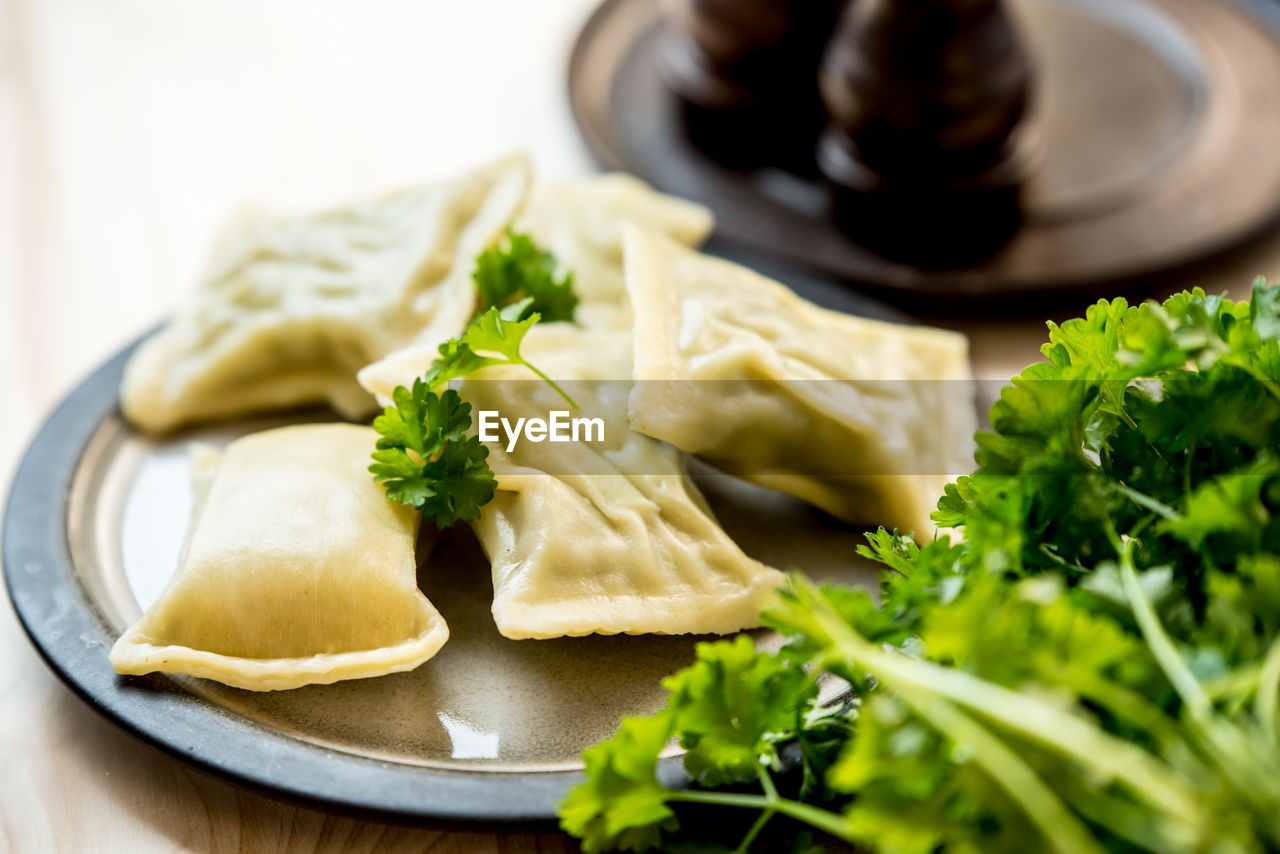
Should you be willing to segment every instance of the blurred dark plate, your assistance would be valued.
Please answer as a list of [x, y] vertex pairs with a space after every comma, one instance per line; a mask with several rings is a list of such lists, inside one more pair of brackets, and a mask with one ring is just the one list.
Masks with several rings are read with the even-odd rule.
[[1159, 275], [1230, 249], [1275, 224], [1280, 213], [1280, 162], [1274, 143], [1280, 137], [1280, 42], [1276, 38], [1277, 4], [1263, 0], [1246, 3], [1210, 0], [1013, 0], [1040, 69], [1039, 111], [1044, 161], [1025, 192], [1026, 221], [1020, 232], [995, 255], [975, 267], [924, 269], [883, 259], [850, 241], [831, 223], [829, 190], [819, 181], [773, 168], [738, 171], [718, 164], [689, 144], [677, 104], [658, 76], [661, 0], [605, 0], [583, 28], [570, 59], [569, 92], [574, 117], [589, 147], [603, 168], [630, 171], [662, 190], [706, 203], [717, 215], [714, 251], [734, 257], [746, 248], [764, 257], [834, 275], [919, 310], [962, 305], [1001, 295], [1007, 303], [1033, 293], [1083, 294], [1143, 284]]

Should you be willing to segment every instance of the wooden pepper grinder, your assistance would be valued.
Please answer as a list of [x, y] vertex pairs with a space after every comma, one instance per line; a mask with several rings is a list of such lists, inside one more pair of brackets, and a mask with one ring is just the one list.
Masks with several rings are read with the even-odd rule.
[[824, 49], [846, 0], [670, 0], [660, 64], [664, 78], [681, 103], [685, 128], [696, 145], [722, 163], [743, 168], [771, 164], [813, 173], [813, 147], [826, 118], [818, 91], [817, 75]]
[[853, 0], [830, 43], [820, 74], [821, 95], [830, 119], [818, 146], [818, 167], [835, 187], [835, 216], [843, 229], [866, 247], [918, 266], [956, 266], [984, 258], [1004, 243], [1020, 223], [1018, 191], [1033, 165], [1034, 135], [1026, 120], [1033, 73], [1018, 30], [1003, 0]]

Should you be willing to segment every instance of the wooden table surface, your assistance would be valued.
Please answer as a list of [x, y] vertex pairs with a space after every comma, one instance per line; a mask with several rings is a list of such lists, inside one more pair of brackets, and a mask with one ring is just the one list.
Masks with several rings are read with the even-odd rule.
[[[25, 443], [52, 406], [100, 361], [166, 314], [189, 289], [219, 224], [239, 205], [304, 206], [448, 172], [519, 147], [531, 151], [541, 175], [585, 174], [592, 166], [574, 131], [563, 93], [565, 59], [574, 34], [595, 0], [493, 0], [396, 2], [155, 0], [0, 0], [0, 451], [0, 485], [7, 484]], [[37, 658], [7, 605], [0, 607], [0, 851], [322, 851], [555, 852], [575, 849], [558, 835], [445, 832], [360, 821], [278, 803], [199, 773], [118, 731], [66, 690]], [[1038, 355], [1044, 317], [950, 323], [970, 333], [980, 375], [1002, 379]], [[1166, 285], [1168, 290], [1194, 283], [1243, 296], [1254, 274], [1280, 275], [1280, 234]]]

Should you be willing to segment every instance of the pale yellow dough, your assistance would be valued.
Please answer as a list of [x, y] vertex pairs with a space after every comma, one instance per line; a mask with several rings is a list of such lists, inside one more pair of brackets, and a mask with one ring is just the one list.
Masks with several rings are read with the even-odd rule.
[[191, 422], [325, 402], [349, 418], [367, 414], [375, 403], [355, 380], [356, 370], [421, 337], [433, 341], [459, 334], [472, 314], [475, 299], [471, 276], [476, 255], [496, 240], [522, 205], [529, 185], [529, 169], [524, 157], [511, 157], [460, 178], [415, 188], [318, 214], [291, 217], [255, 216], [238, 223], [222, 241], [195, 295], [163, 329], [142, 344], [127, 365], [121, 391], [122, 410], [131, 423], [148, 432], [164, 432]]
[[574, 287], [581, 300], [575, 316], [579, 325], [594, 328], [630, 328], [631, 320], [623, 271], [623, 224], [634, 223], [665, 235], [685, 246], [699, 246], [710, 233], [713, 223], [709, 210], [696, 203], [654, 191], [639, 179], [623, 174], [607, 174], [579, 180], [536, 184], [514, 227], [531, 235], [541, 245], [549, 249], [564, 268], [574, 272]]
[[[638, 222], [688, 246], [700, 245], [712, 228], [711, 214], [700, 205], [656, 192], [636, 178], [615, 173], [577, 180], [535, 184], [512, 228], [528, 234], [554, 254], [561, 268], [574, 273], [574, 289], [581, 299], [574, 317], [578, 326], [594, 329], [614, 329], [624, 336], [629, 334], [631, 319], [623, 273], [622, 235], [624, 222]], [[360, 384], [386, 404], [395, 386], [424, 373], [436, 357], [438, 342], [454, 333], [433, 339], [427, 336], [359, 371]]]
[[[783, 574], [746, 556], [720, 527], [693, 482], [685, 474], [683, 455], [671, 446], [630, 430], [625, 419], [631, 371], [629, 334], [615, 330], [584, 330], [570, 323], [536, 326], [526, 336], [521, 353], [552, 377], [563, 381], [581, 408], [573, 417], [602, 417], [605, 442], [533, 443], [524, 440], [509, 454], [500, 443], [487, 445], [499, 488], [473, 527], [491, 563], [494, 589], [493, 615], [500, 633], [511, 639], [626, 633], [727, 633], [759, 625], [759, 607], [783, 581]], [[510, 420], [569, 408], [551, 387], [523, 368], [503, 366], [482, 371], [462, 383], [460, 393], [474, 413], [494, 409]]]
[[159, 599], [115, 644], [109, 657], [117, 673], [140, 674], [159, 671], [188, 674], [251, 690], [279, 690], [414, 669], [437, 653], [450, 635], [444, 619], [416, 586], [415, 544], [419, 519], [417, 511], [388, 500], [366, 470], [377, 435], [371, 428], [344, 424], [309, 424], [259, 432], [234, 441], [222, 452], [206, 447], [194, 454], [197, 507], [180, 567]]
[[733, 263], [699, 254], [653, 231], [628, 228], [625, 249], [626, 280], [634, 313], [634, 384], [629, 405], [630, 426], [749, 480], [797, 496], [848, 522], [896, 527], [930, 539], [936, 527], [929, 518], [947, 482], [970, 470], [976, 421], [966, 339], [960, 334], [928, 327], [896, 325], [851, 316], [812, 305], [781, 284]]
[[[500, 632], [509, 638], [539, 638], [596, 633], [727, 633], [759, 625], [759, 607], [784, 581], [781, 573], [746, 556], [717, 523], [693, 482], [687, 476], [679, 450], [626, 428], [626, 410], [630, 371], [628, 336], [611, 331], [585, 331], [564, 323], [532, 329], [521, 351], [551, 377], [570, 381], [569, 391], [581, 408], [574, 417], [601, 417], [606, 426], [604, 443], [520, 443], [513, 452], [491, 445], [490, 461], [500, 487], [473, 527], [491, 562], [494, 588], [493, 616]], [[498, 409], [505, 417], [538, 416], [567, 407], [554, 390], [522, 369], [487, 369], [463, 384], [461, 394], [475, 409]]]

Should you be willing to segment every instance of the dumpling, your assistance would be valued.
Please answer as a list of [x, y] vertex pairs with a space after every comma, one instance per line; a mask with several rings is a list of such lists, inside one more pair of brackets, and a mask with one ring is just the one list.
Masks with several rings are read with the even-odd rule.
[[[622, 265], [622, 225], [629, 220], [641, 223], [687, 245], [700, 245], [712, 227], [711, 214], [700, 205], [656, 192], [637, 179], [617, 173], [578, 180], [535, 185], [513, 227], [528, 234], [554, 254], [562, 268], [574, 272], [574, 288], [580, 299], [575, 319], [577, 325], [587, 328], [629, 331], [631, 324]], [[451, 332], [433, 339], [425, 335], [415, 344], [391, 354], [360, 372], [360, 384], [386, 401], [394, 387], [426, 372], [437, 355], [437, 341], [457, 333]]]
[[536, 184], [514, 227], [531, 235], [539, 244], [550, 250], [565, 268], [573, 271], [580, 302], [576, 318], [580, 325], [598, 328], [613, 326], [630, 327], [630, 316], [626, 309], [627, 295], [623, 272], [623, 223], [631, 222], [664, 234], [686, 246], [699, 246], [711, 231], [713, 221], [709, 210], [696, 203], [654, 191], [645, 183], [629, 175], [614, 173], [579, 180]]
[[634, 312], [634, 384], [629, 403], [630, 426], [748, 480], [792, 494], [848, 522], [885, 525], [927, 536], [936, 529], [929, 517], [947, 482], [970, 470], [976, 419], [966, 337], [929, 327], [896, 325], [851, 316], [814, 306], [780, 284], [733, 263], [696, 253], [658, 234], [635, 227], [626, 233], [626, 280]]
[[[759, 607], [783, 581], [781, 573], [746, 556], [721, 528], [686, 471], [678, 449], [628, 429], [626, 411], [631, 369], [628, 336], [611, 331], [586, 331], [569, 324], [552, 324], [530, 330], [521, 351], [551, 377], [561, 380], [582, 409], [568, 413], [574, 418], [600, 418], [602, 441], [588, 442], [585, 428], [576, 442], [521, 441], [509, 452], [502, 441], [490, 445], [490, 463], [499, 487], [473, 527], [492, 564], [494, 593], [492, 612], [500, 633], [509, 638], [539, 638], [596, 633], [727, 633], [759, 625]], [[494, 410], [512, 422], [519, 417], [547, 418], [549, 413], [569, 408], [553, 389], [522, 370], [504, 367], [485, 370], [462, 384], [461, 396], [472, 404], [473, 415]]]
[[180, 567], [161, 596], [115, 643], [109, 657], [117, 673], [138, 674], [161, 671], [194, 675], [250, 690], [276, 690], [410, 670], [434, 656], [449, 637], [446, 622], [416, 586], [415, 544], [419, 517], [414, 509], [389, 501], [366, 469], [377, 435], [371, 428], [345, 424], [308, 424], [269, 430], [239, 438], [221, 452], [206, 445], [194, 454], [196, 509]]
[[466, 176], [405, 191], [313, 215], [290, 217], [257, 216], [240, 223], [222, 242], [194, 298], [167, 326], [142, 344], [128, 363], [121, 390], [122, 411], [133, 424], [147, 431], [162, 432], [195, 421], [324, 402], [349, 418], [370, 412], [374, 403], [353, 378], [358, 369], [423, 335], [432, 340], [459, 334], [472, 314], [475, 300], [471, 274], [476, 256], [499, 236], [525, 199], [530, 173], [524, 157], [511, 157]]

